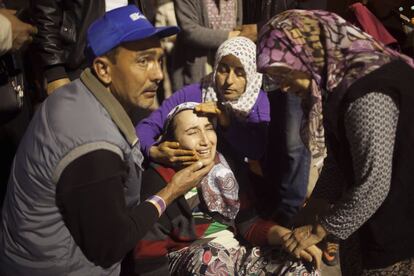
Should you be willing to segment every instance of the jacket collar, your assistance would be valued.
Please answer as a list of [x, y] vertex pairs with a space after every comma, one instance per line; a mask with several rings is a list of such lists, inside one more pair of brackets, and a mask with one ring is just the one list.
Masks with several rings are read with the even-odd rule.
[[111, 118], [132, 147], [135, 146], [138, 141], [138, 138], [136, 134], [135, 129], [131, 120], [124, 109], [119, 102], [113, 95], [112, 93], [108, 92], [106, 87], [95, 77], [89, 68], [87, 68], [81, 74], [80, 78], [83, 83], [102, 105], [106, 110], [109, 114]]

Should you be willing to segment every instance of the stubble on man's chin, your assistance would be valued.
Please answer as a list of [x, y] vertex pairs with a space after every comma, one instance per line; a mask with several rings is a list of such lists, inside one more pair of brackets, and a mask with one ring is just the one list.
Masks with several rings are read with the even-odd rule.
[[136, 126], [139, 122], [147, 117], [152, 113], [153, 109], [150, 108], [154, 105], [155, 97], [150, 104], [148, 102], [148, 106], [143, 107], [137, 104], [129, 104], [127, 108], [126, 107], [126, 111], [130, 118], [134, 126]]

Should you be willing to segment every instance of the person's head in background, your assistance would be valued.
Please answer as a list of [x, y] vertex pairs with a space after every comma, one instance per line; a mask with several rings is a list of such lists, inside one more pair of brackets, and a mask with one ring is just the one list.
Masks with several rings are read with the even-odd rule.
[[164, 133], [161, 140], [164, 141], [171, 141], [178, 142], [182, 149], [193, 150], [200, 160], [206, 161], [206, 163], [212, 162], [216, 156], [217, 136], [215, 131], [213, 117], [205, 114], [196, 113], [195, 108], [199, 103], [187, 102], [176, 106], [168, 115], [164, 128]]
[[108, 89], [120, 103], [130, 116], [134, 113], [137, 108], [148, 109], [153, 103], [159, 83], [163, 78], [162, 68], [161, 66], [164, 53], [160, 43], [161, 38], [175, 34], [180, 30], [176, 26], [155, 28], [140, 11], [134, 4], [124, 7], [113, 10], [105, 14], [105, 16], [93, 23], [88, 30], [86, 54], [91, 64], [92, 70], [101, 83], [105, 85]]
[[233, 109], [241, 111], [243, 113], [249, 113], [259, 94], [262, 78], [262, 74], [257, 72], [256, 57], [256, 45], [250, 39], [243, 37], [237, 37], [227, 40], [221, 44], [216, 53], [214, 70], [212, 74], [205, 83], [203, 93], [203, 102], [212, 101], [218, 101], [225, 105], [230, 105]]

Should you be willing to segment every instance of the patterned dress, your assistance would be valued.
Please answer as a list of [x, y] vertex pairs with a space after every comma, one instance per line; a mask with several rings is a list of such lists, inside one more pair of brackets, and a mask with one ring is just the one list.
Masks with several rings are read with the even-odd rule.
[[[293, 259], [289, 256], [280, 248], [270, 248], [248, 247], [240, 245], [234, 237], [227, 237], [225, 240], [234, 239], [236, 244], [230, 247], [214, 241], [203, 243], [196, 243], [186, 248], [169, 254], [171, 275], [184, 275], [227, 276], [231, 275], [256, 276], [280, 275], [289, 276], [314, 276], [321, 275], [320, 272], [314, 269], [311, 264], [305, 264]], [[219, 235], [224, 235], [223, 230]]]

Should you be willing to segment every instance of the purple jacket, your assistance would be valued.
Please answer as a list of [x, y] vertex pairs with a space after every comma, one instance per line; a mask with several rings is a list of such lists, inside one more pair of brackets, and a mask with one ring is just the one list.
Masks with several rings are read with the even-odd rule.
[[[246, 121], [240, 121], [233, 117], [230, 127], [226, 130], [218, 129], [228, 142], [240, 153], [246, 157], [256, 160], [263, 156], [266, 147], [267, 133], [267, 127], [270, 120], [270, 108], [269, 101], [265, 92], [261, 90], [254, 106]], [[141, 121], [136, 127], [136, 131], [140, 141], [143, 154], [148, 158], [150, 149], [157, 139], [163, 130], [163, 126], [169, 112], [176, 106], [185, 102], [202, 102], [202, 93], [200, 84], [193, 84], [184, 87], [176, 92], [170, 97], [164, 101], [158, 109], [151, 113], [149, 117]]]

